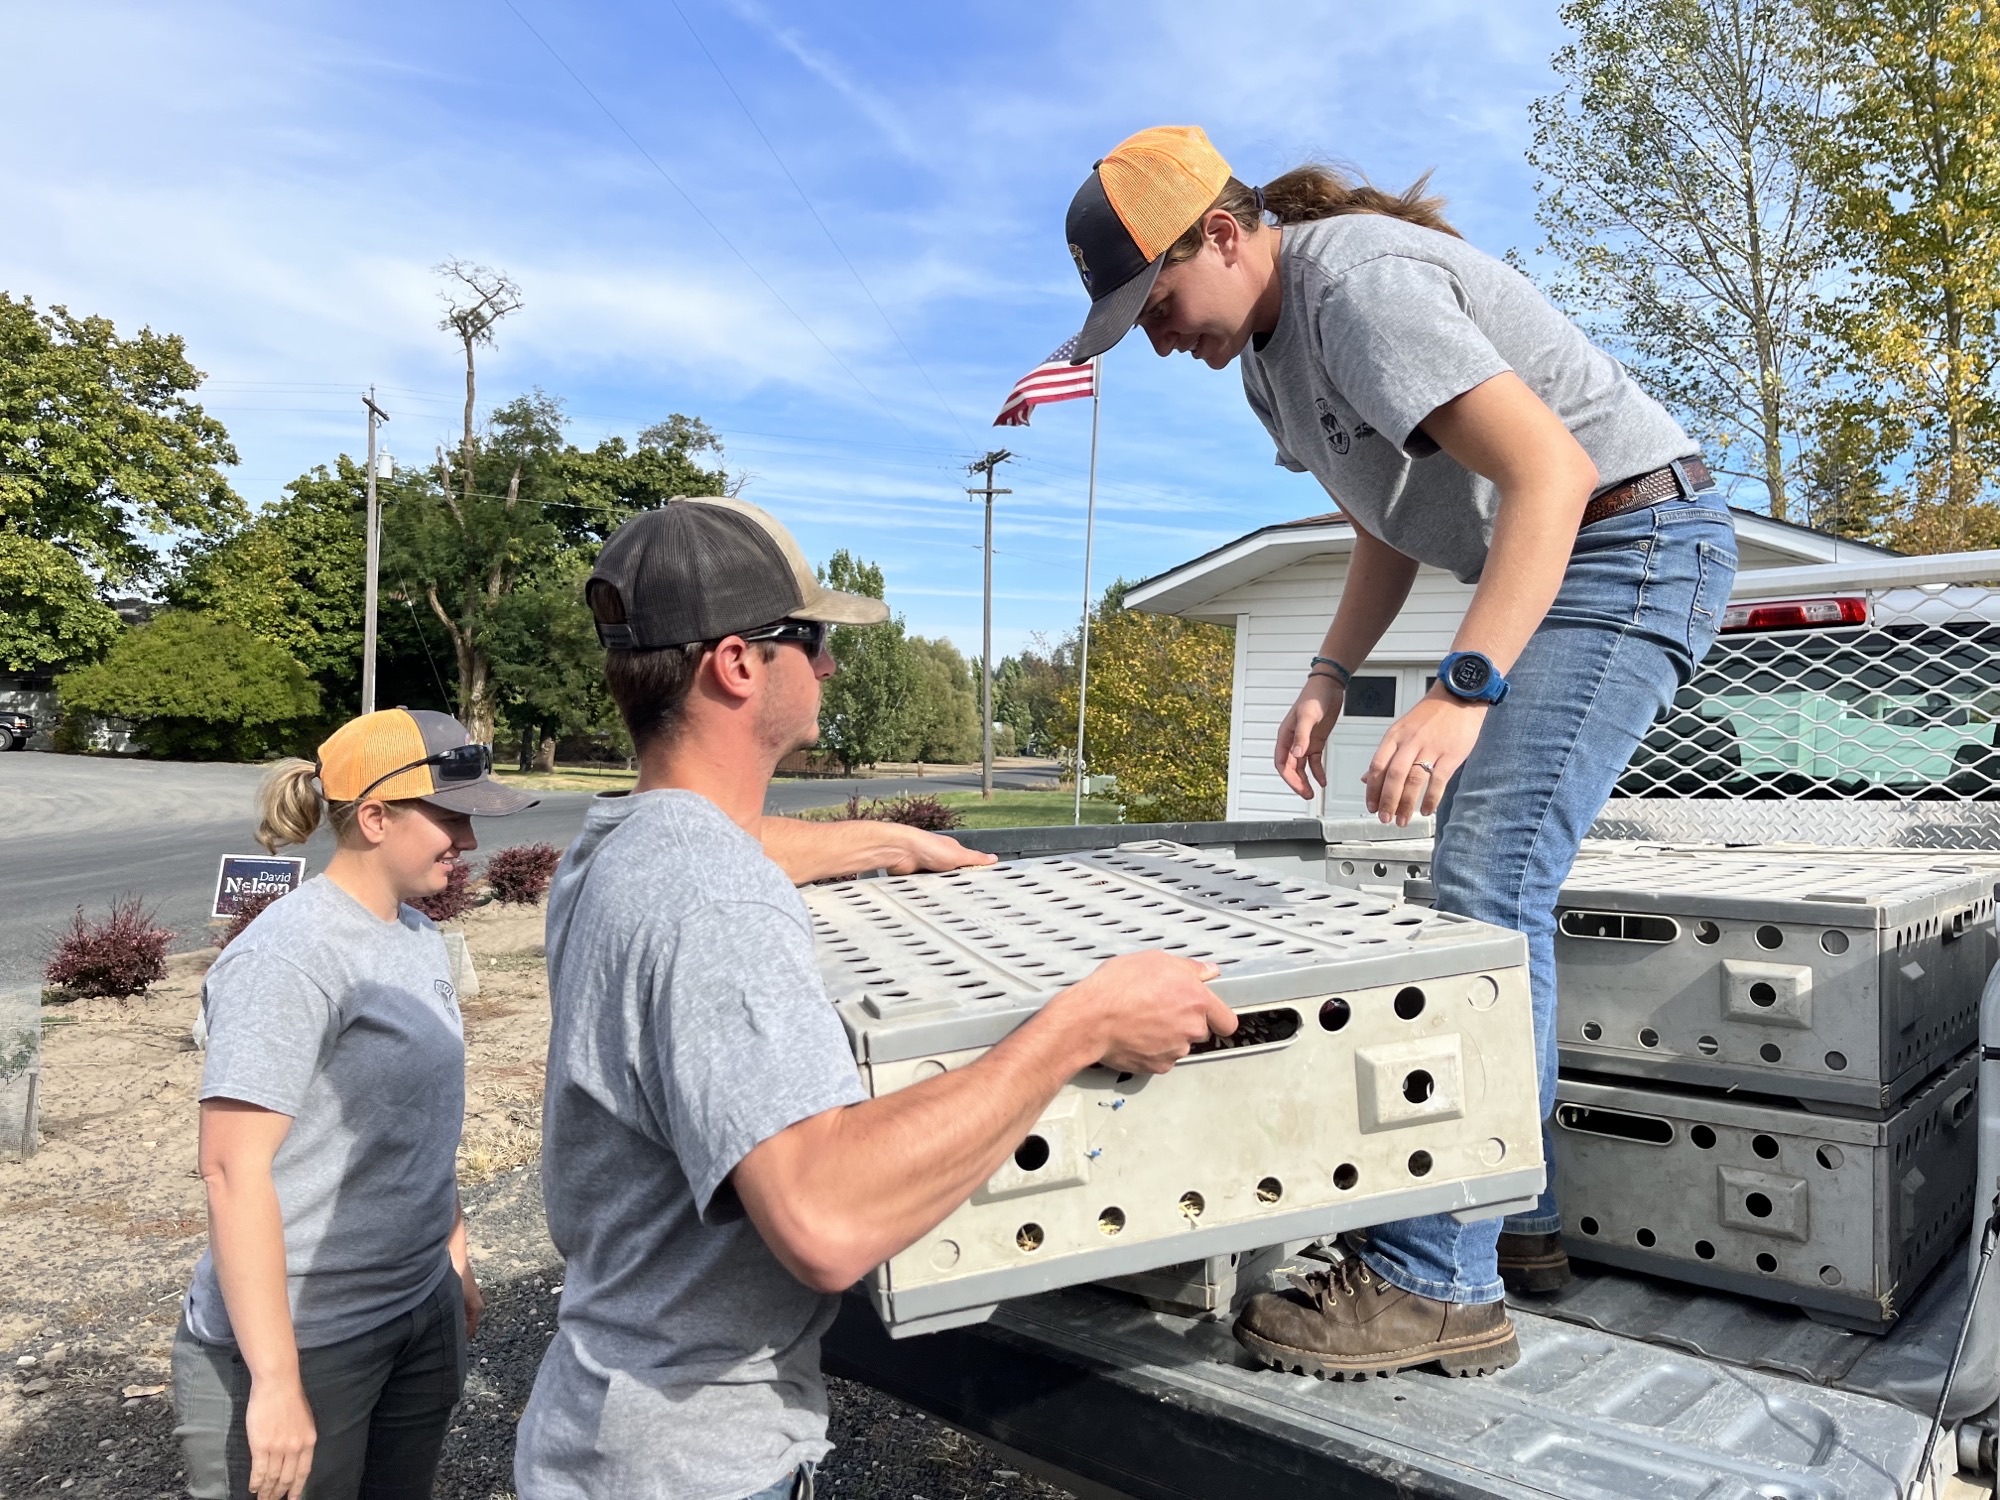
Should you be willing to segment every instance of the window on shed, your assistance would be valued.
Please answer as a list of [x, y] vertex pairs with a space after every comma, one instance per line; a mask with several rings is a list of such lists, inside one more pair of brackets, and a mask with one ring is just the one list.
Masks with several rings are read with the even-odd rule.
[[1346, 691], [1342, 713], [1343, 717], [1392, 718], [1396, 716], [1396, 696], [1397, 678], [1392, 675], [1358, 675], [1353, 678]]

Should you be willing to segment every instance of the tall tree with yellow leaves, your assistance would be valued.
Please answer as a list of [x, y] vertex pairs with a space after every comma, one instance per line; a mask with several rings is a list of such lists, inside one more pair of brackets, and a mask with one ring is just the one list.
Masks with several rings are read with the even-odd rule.
[[1907, 508], [1887, 528], [1892, 539], [1913, 550], [1936, 551], [2000, 543], [2000, 508], [1993, 503], [2000, 456], [2000, 114], [2000, 11], [1980, 0], [1815, 0], [1820, 23], [1834, 50], [1842, 102], [1820, 154], [1819, 170], [1830, 197], [1832, 230], [1852, 276], [1833, 325], [1852, 381], [1847, 420], [1865, 425], [1908, 467]]
[[[1223, 817], [1226, 803], [1234, 633], [1219, 626], [1123, 608], [1124, 581], [1109, 588], [1091, 623], [1089, 684], [1085, 729], [1086, 770], [1094, 774], [1113, 774], [1128, 818], [1150, 821], [1213, 820]], [[1077, 689], [1073, 678], [1061, 689], [1061, 723], [1076, 725]]]

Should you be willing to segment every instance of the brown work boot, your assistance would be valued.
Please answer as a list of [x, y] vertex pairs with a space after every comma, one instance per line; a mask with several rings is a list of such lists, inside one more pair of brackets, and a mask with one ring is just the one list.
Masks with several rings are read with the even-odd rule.
[[1507, 1291], [1516, 1295], [1552, 1293], [1562, 1289], [1572, 1278], [1568, 1258], [1562, 1247], [1559, 1233], [1516, 1233], [1503, 1231], [1498, 1238], [1498, 1261], [1499, 1273]]
[[1259, 1293], [1247, 1301], [1233, 1329], [1238, 1341], [1273, 1368], [1332, 1379], [1385, 1376], [1406, 1368], [1435, 1363], [1451, 1376], [1482, 1375], [1513, 1365], [1519, 1359], [1519, 1344], [1503, 1303], [1451, 1304], [1403, 1291], [1383, 1281], [1356, 1255], [1328, 1269], [1290, 1277], [1294, 1290]]

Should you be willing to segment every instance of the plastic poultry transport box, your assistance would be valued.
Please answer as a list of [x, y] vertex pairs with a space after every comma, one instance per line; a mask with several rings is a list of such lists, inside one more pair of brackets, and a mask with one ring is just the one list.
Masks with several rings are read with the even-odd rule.
[[1266, 872], [1171, 844], [1153, 843], [933, 875], [852, 881], [808, 890], [823, 969], [870, 1092], [877, 1097], [976, 1060], [1059, 991], [1114, 955], [1156, 947], [1217, 963], [1216, 992], [1239, 1012], [1239, 1031], [1156, 1077], [1089, 1068], [1060, 1091], [1013, 1154], [969, 1202], [867, 1280], [880, 1317], [899, 1336], [982, 1319], [1000, 1300], [1427, 1213], [1488, 1217], [1526, 1206], [1543, 1183], [1524, 940], [1483, 924]]
[[1580, 855], [1560, 894], [1556, 933], [1561, 1061], [1566, 1068], [1745, 1090], [1860, 1110], [1887, 1110], [1975, 1041], [1980, 993], [1994, 959], [1992, 876], [1946, 859], [1929, 864], [1794, 857], [1611, 855]]
[[1973, 1052], [1937, 1077], [1884, 1122], [1844, 1118], [1667, 1088], [1628, 1088], [1565, 1077], [1559, 1082], [1554, 1127], [1556, 1195], [1563, 1212], [1565, 1246], [1574, 1257], [1803, 1307], [1829, 1319], [1874, 1331], [1885, 1329], [1943, 1257], [1961, 1255], [1973, 1208], [1978, 1057]]

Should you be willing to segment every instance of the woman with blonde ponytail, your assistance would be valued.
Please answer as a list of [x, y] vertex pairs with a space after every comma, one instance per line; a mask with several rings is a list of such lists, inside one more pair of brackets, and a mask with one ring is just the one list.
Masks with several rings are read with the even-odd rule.
[[[1578, 848], [1641, 737], [1712, 644], [1736, 569], [1734, 527], [1691, 438], [1518, 272], [1464, 242], [1422, 180], [1398, 195], [1307, 165], [1253, 188], [1236, 178], [1199, 128], [1162, 126], [1130, 137], [1099, 162], [1069, 208], [1066, 239], [1093, 304], [1072, 356], [1082, 364], [1139, 327], [1161, 357], [1184, 352], [1217, 371], [1240, 361], [1245, 397], [1273, 439], [1278, 463], [1316, 478], [1356, 530], [1346, 579], [1318, 653], [1298, 663], [1299, 695], [1275, 736], [1273, 763], [1288, 787], [1310, 801], [1326, 786], [1325, 746], [1350, 682], [1400, 611], [1423, 564], [1477, 586], [1433, 687], [1388, 728], [1361, 783], [1366, 807], [1386, 822], [1436, 814], [1435, 905], [1523, 933], [1528, 940], [1541, 1113], [1552, 1110], [1556, 1075], [1554, 901]], [[1344, 1377], [1437, 1362], [1452, 1373], [1482, 1374], [1519, 1358], [1502, 1291], [1551, 1291], [1568, 1279], [1555, 1198], [1546, 1192], [1531, 1214], [1464, 1225], [1445, 1215], [1379, 1226], [1310, 1291], [1256, 1296], [1237, 1322], [1238, 1339], [1271, 1364]]]
[[316, 761], [281, 761], [259, 787], [257, 839], [269, 850], [305, 843], [325, 821], [336, 842], [324, 872], [263, 910], [207, 972], [202, 999], [206, 1038], [198, 1157], [208, 1199], [209, 1245], [194, 1272], [172, 1354], [177, 1427], [193, 1496], [265, 1500], [387, 1500], [428, 1495], [481, 1307], [458, 1203], [454, 1161], [463, 1118], [464, 1041], [443, 940], [411, 902], [443, 890], [473, 839], [471, 816], [517, 812], [533, 801], [490, 781], [490, 752], [446, 714], [395, 709], [353, 719], [321, 745]]

